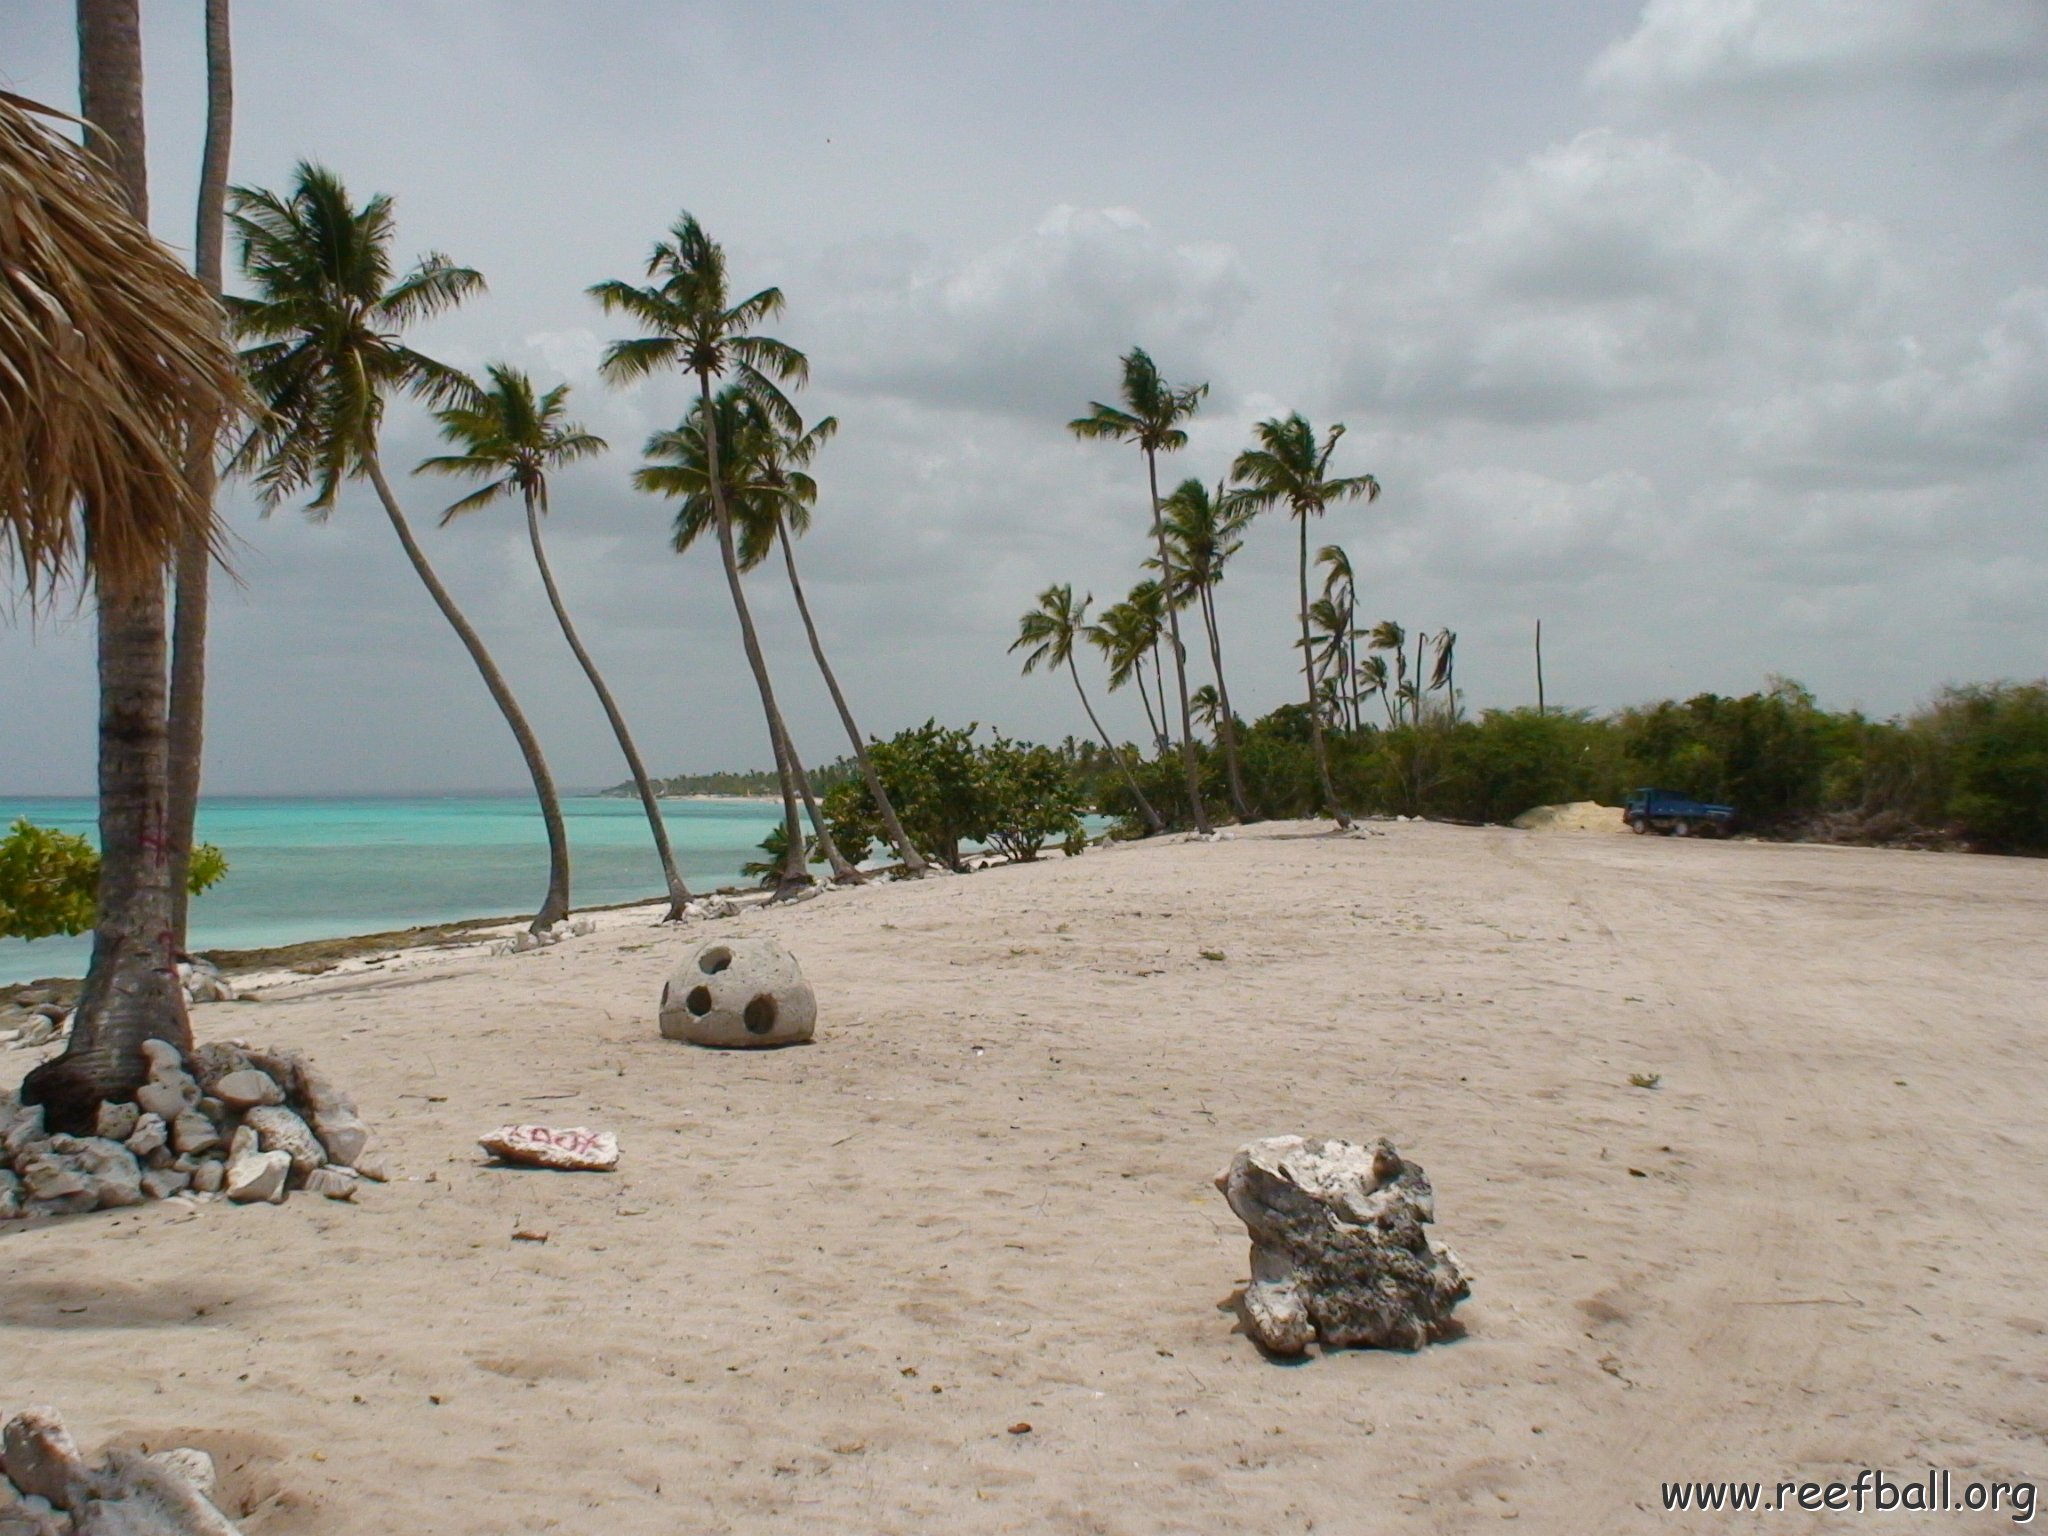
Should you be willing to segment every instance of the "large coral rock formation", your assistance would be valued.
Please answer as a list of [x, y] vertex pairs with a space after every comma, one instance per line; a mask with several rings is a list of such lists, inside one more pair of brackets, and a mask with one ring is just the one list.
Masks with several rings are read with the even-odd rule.
[[194, 1448], [176, 1448], [149, 1456], [109, 1448], [96, 1466], [88, 1465], [54, 1409], [34, 1406], [6, 1423], [0, 1442], [0, 1536], [232, 1536], [238, 1536], [237, 1527], [210, 1501], [216, 1477], [210, 1456]]
[[1422, 1228], [1434, 1219], [1433, 1192], [1420, 1166], [1406, 1161], [1384, 1137], [1368, 1148], [1343, 1141], [1287, 1136], [1251, 1142], [1241, 1148], [1215, 1182], [1250, 1233], [1252, 1274], [1243, 1296], [1243, 1312], [1250, 1335], [1274, 1354], [1299, 1355], [1318, 1337], [1325, 1347], [1378, 1346], [1412, 1350], [1448, 1334], [1452, 1308], [1469, 1293], [1469, 1277], [1449, 1249], [1430, 1244]]
[[792, 954], [770, 939], [734, 937], [704, 942], [675, 969], [662, 991], [659, 1019], [662, 1036], [700, 1045], [722, 1047], [780, 1046], [810, 1040], [816, 1020], [816, 998]]

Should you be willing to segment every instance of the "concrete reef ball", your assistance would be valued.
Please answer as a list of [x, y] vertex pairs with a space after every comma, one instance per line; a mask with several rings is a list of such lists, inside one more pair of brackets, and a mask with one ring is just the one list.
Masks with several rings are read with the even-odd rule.
[[755, 937], [710, 939], [697, 947], [671, 975], [663, 989], [659, 1017], [661, 1035], [703, 1046], [749, 1048], [784, 1046], [811, 1039], [816, 1019], [816, 997], [793, 956], [773, 940]]

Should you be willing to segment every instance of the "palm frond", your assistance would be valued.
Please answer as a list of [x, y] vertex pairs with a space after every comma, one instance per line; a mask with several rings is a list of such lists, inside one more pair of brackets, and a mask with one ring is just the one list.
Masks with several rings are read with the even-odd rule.
[[211, 507], [194, 496], [183, 469], [192, 454], [210, 452], [224, 425], [248, 406], [218, 303], [126, 210], [96, 161], [29, 113], [21, 97], [0, 98], [0, 555], [16, 565], [32, 598], [81, 569], [109, 589], [131, 590], [160, 578], [174, 550], [195, 534], [217, 547], [220, 532]]

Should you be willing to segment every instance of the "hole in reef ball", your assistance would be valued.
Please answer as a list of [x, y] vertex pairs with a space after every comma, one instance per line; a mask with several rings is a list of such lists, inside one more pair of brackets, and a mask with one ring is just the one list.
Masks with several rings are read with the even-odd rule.
[[716, 947], [705, 950], [698, 958], [699, 967], [706, 975], [714, 975], [724, 970], [731, 964], [732, 957], [730, 949], [722, 947]]
[[694, 1015], [701, 1016], [709, 1012], [713, 1004], [709, 988], [703, 985], [697, 985], [687, 995], [685, 1001], [688, 1008]]
[[773, 997], [765, 993], [758, 994], [749, 1001], [743, 1013], [743, 1021], [749, 1033], [766, 1034], [773, 1029], [777, 1015], [777, 1005]]

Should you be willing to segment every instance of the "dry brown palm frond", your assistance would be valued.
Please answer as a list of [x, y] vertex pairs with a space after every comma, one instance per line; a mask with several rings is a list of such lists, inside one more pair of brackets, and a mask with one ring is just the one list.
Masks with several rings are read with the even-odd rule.
[[244, 391], [219, 304], [122, 206], [96, 165], [75, 145], [30, 116], [37, 105], [0, 92], [0, 560], [13, 560], [31, 597], [76, 572], [118, 591], [159, 579], [180, 542], [195, 530], [215, 544], [220, 536], [212, 507], [195, 496], [184, 466], [194, 452], [210, 452], [223, 424], [245, 407]]

